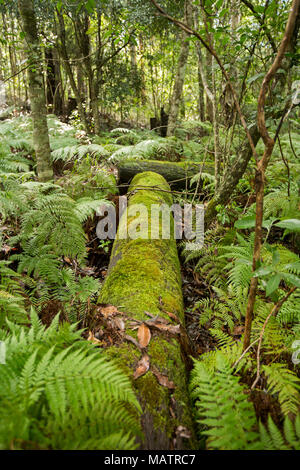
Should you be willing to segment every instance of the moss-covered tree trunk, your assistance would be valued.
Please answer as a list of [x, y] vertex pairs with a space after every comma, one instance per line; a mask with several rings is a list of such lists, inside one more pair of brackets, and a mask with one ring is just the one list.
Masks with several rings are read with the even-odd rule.
[[208, 173], [212, 175], [214, 174], [214, 165], [208, 163], [206, 164], [190, 162], [168, 162], [156, 160], [129, 160], [122, 161], [117, 164], [119, 175], [119, 183], [128, 183], [136, 174], [148, 171], [153, 171], [163, 176], [170, 185], [172, 189], [181, 189], [190, 188], [190, 184], [189, 179], [199, 173]]
[[32, 0], [18, 0], [18, 6], [20, 14], [26, 47], [28, 62], [28, 83], [33, 123], [33, 142], [35, 150], [37, 162], [37, 173], [40, 181], [46, 181], [53, 179], [53, 172], [50, 154], [51, 154], [47, 122], [45, 92], [41, 65], [42, 61], [37, 29], [34, 5]]
[[[140, 448], [147, 449], [181, 449], [194, 447], [193, 430], [187, 386], [186, 370], [181, 347], [186, 337], [183, 330], [184, 320], [180, 267], [175, 239], [121, 238], [127, 218], [125, 211], [120, 222], [117, 237], [114, 243], [108, 273], [100, 294], [99, 303], [114, 305], [127, 316], [122, 316], [125, 323], [123, 340], [107, 349], [108, 356], [117, 358], [122, 367], [132, 379], [143, 410], [142, 423], [145, 439]], [[165, 191], [171, 189], [163, 177], [153, 172], [145, 172], [135, 176], [129, 190], [131, 195], [128, 204], [128, 228], [135, 218], [130, 212], [135, 204], [143, 204], [148, 210], [148, 215], [144, 214], [139, 217], [144, 236], [150, 235], [150, 209], [152, 204], [161, 204], [172, 205], [172, 198], [169, 193], [150, 189], [154, 186]], [[149, 342], [149, 331], [152, 337]]]

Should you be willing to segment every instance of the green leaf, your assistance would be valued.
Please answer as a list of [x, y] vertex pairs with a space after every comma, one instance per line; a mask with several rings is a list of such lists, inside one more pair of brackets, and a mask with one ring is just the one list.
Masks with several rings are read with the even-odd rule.
[[255, 219], [256, 219], [255, 215], [251, 215], [253, 216], [247, 216], [235, 222], [234, 227], [240, 229], [244, 229], [253, 228], [255, 225]]
[[[254, 215], [250, 215], [252, 216], [247, 216], [240, 219], [235, 222], [235, 228], [242, 229], [254, 228], [255, 226], [256, 216]], [[269, 230], [273, 223], [276, 219], [274, 218], [270, 218], [272, 219], [265, 220], [263, 221], [262, 226], [268, 230]]]
[[282, 278], [284, 278], [284, 279], [292, 284], [297, 287], [300, 288], [300, 278], [295, 275], [288, 273], [281, 273]]
[[266, 288], [266, 296], [268, 296], [272, 294], [278, 288], [281, 278], [280, 274], [275, 274], [275, 275], [271, 277], [267, 283]]
[[258, 269], [254, 272], [254, 277], [258, 277], [263, 276], [270, 274], [273, 270], [273, 268], [271, 267], [262, 267]]
[[96, 6], [95, 0], [87, 0], [85, 6], [86, 10], [90, 13], [92, 13]]
[[227, 14], [229, 10], [228, 8], [224, 8], [219, 14], [220, 18], [221, 17], [225, 16], [226, 12]]
[[62, 5], [62, 1], [58, 1], [56, 5], [56, 7], [59, 14], [61, 11]]
[[283, 220], [275, 224], [277, 226], [281, 228], [287, 229], [293, 232], [300, 232], [300, 219], [285, 219], [287, 220]]
[[247, 80], [247, 84], [251, 84], [252, 83], [260, 78], [263, 78], [265, 74], [263, 73], [259, 73], [251, 77]]

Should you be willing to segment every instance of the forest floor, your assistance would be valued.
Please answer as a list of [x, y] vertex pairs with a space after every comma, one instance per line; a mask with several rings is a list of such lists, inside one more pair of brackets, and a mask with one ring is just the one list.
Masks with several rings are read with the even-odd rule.
[[[289, 181], [279, 150], [274, 152], [274, 158], [267, 175], [268, 180], [265, 197], [265, 222], [262, 267], [252, 332], [253, 347], [243, 357], [242, 344], [248, 288], [252, 273], [254, 211], [253, 162], [236, 189], [228, 206], [218, 208], [217, 220], [206, 233], [204, 248], [198, 252], [188, 253], [182, 240], [178, 245], [181, 268], [186, 327], [193, 361], [187, 361], [191, 380], [190, 390], [194, 404], [193, 413], [199, 424], [200, 440], [206, 439], [207, 448], [232, 448], [234, 441], [239, 448], [298, 448], [294, 436], [299, 434], [300, 378], [299, 366], [293, 360], [293, 345], [300, 335], [300, 298], [298, 290], [291, 295], [275, 317], [269, 317], [271, 310], [293, 285], [299, 284], [299, 237], [297, 221], [299, 214], [299, 189], [297, 183], [299, 163], [289, 148], [290, 136], [286, 133], [281, 136], [281, 146], [289, 157]], [[54, 183], [38, 183], [35, 179], [31, 120], [27, 115], [0, 121], [1, 184], [0, 201], [2, 243], [0, 259], [0, 339], [7, 337], [6, 319], [28, 329], [33, 310], [50, 330], [58, 314], [60, 320], [84, 329], [80, 336], [101, 350], [120, 343], [118, 330], [101, 314], [96, 300], [106, 277], [113, 241], [98, 240], [95, 229], [97, 222], [96, 212], [99, 205], [113, 201], [118, 192], [115, 180], [115, 164], [128, 159], [201, 162], [203, 155], [209, 160], [209, 148], [212, 144], [210, 124], [196, 122], [180, 129], [177, 137], [163, 138], [148, 130], [118, 128], [103, 132], [102, 136], [89, 136], [75, 126], [62, 123], [52, 115], [48, 117], [52, 155], [56, 175]], [[207, 202], [214, 192], [214, 176], [203, 173], [204, 183], [195, 201]], [[174, 201], [183, 204], [193, 200], [196, 176], [187, 195], [174, 190]], [[263, 331], [258, 385], [252, 387], [258, 372], [257, 341]], [[296, 152], [300, 151], [299, 136], [295, 130], [292, 135]], [[242, 130], [237, 128], [234, 144], [239, 147]], [[274, 275], [279, 282], [271, 289]], [[131, 441], [125, 441], [130, 449], [133, 445]], [[14, 431], [12, 427], [10, 439], [14, 439]], [[40, 412], [37, 404], [36, 417]]]

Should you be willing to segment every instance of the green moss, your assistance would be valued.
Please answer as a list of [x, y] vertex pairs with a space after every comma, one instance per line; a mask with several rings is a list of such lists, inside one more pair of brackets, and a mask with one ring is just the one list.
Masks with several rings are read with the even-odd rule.
[[[117, 238], [114, 243], [108, 274], [100, 293], [99, 302], [114, 304], [137, 320], [149, 319], [145, 312], [149, 312], [154, 315], [158, 314], [172, 322], [166, 311], [175, 313], [184, 322], [181, 282], [180, 265], [177, 252], [176, 242], [173, 237], [169, 240], [159, 239], [155, 240], [138, 238], [134, 240], [128, 238], [120, 239], [120, 233], [124, 227], [126, 214], [124, 214], [120, 223]], [[176, 387], [174, 391], [160, 385], [157, 379], [150, 370], [143, 376], [133, 382], [144, 411], [152, 416], [154, 428], [163, 430], [170, 439], [178, 425], [182, 425], [192, 430], [187, 390], [185, 366], [182, 360], [180, 344], [177, 338], [166, 337], [164, 333], [153, 331], [148, 350], [151, 365], [167, 376], [169, 380], [174, 382]], [[150, 172], [135, 175], [129, 190], [131, 194], [128, 207], [142, 203], [149, 208], [153, 204], [161, 203], [172, 205], [172, 199], [169, 192], [157, 191], [150, 189], [137, 189], [141, 187], [155, 187], [169, 191], [169, 186], [161, 175]], [[133, 379], [133, 373], [141, 355], [140, 351], [132, 344], [127, 341], [118, 346], [114, 346], [107, 351], [108, 356], [118, 359], [120, 366]], [[172, 393], [176, 400], [175, 419], [170, 413], [171, 402], [170, 397]], [[132, 336], [137, 336], [127, 325], [126, 333]]]
[[[145, 311], [164, 315], [161, 308], [179, 315], [183, 321], [183, 304], [181, 287], [180, 264], [178, 258], [176, 243], [174, 239], [166, 240], [161, 239], [151, 240], [150, 211], [152, 204], [172, 204], [172, 199], [170, 193], [144, 189], [140, 190], [136, 189], [141, 186], [156, 187], [169, 191], [169, 186], [162, 176], [152, 172], [145, 172], [135, 176], [129, 189], [133, 193], [129, 200], [128, 209], [135, 204], [143, 204], [147, 209], [147, 213], [140, 220], [147, 218], [148, 226], [146, 234], [147, 239], [121, 239], [120, 237], [126, 223], [126, 214], [124, 214], [120, 223], [117, 239], [114, 244], [107, 278], [102, 288], [99, 300], [104, 303], [110, 303], [120, 306], [130, 313], [137, 315], [139, 319], [145, 319]], [[170, 230], [172, 236], [173, 220]], [[160, 233], [161, 231], [161, 219], [160, 221]]]
[[[151, 164], [158, 172], [160, 167], [163, 168], [176, 168], [184, 169], [188, 171], [190, 170], [194, 172], [195, 169], [199, 170], [199, 165], [201, 165], [201, 161], [196, 163], [192, 161], [172, 162], [168, 161], [150, 160], [146, 160], [150, 168]], [[120, 164], [123, 168], [127, 167], [131, 168], [132, 164], [138, 165], [139, 161], [132, 159], [128, 159]], [[205, 167], [205, 172], [209, 173], [214, 174], [214, 162], [205, 162], [204, 169]]]

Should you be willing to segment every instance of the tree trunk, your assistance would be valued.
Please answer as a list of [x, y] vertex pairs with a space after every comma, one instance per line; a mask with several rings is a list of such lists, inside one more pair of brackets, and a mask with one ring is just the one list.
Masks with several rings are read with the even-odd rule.
[[[205, 225], [208, 227], [217, 214], [216, 207], [220, 204], [227, 204], [234, 189], [243, 175], [247, 167], [249, 161], [253, 154], [248, 139], [245, 139], [243, 147], [240, 153], [231, 166], [227, 168], [224, 174], [218, 190], [207, 206], [205, 213]], [[293, 54], [296, 49], [297, 40], [300, 23], [300, 14], [298, 13], [296, 24], [289, 49], [290, 55], [280, 66], [286, 71], [285, 75], [281, 73], [276, 75], [273, 81], [273, 93], [271, 93], [267, 100], [270, 102], [274, 98], [275, 92], [277, 97], [281, 97], [283, 93], [288, 73], [295, 63], [293, 58]], [[257, 124], [251, 126], [250, 133], [255, 147], [260, 139], [260, 135]], [[271, 112], [266, 113], [266, 116], [275, 119], [282, 117], [283, 110], [271, 113]]]
[[89, 126], [87, 120], [85, 111], [83, 107], [82, 98], [79, 91], [75, 81], [74, 75], [71, 67], [68, 55], [66, 44], [66, 34], [64, 20], [62, 14], [57, 12], [58, 18], [58, 33], [60, 42], [59, 47], [59, 52], [62, 58], [66, 73], [69, 79], [71, 87], [75, 97], [77, 103], [80, 119], [84, 126], [86, 132], [89, 132]]
[[[108, 356], [116, 359], [131, 378], [143, 411], [141, 422], [145, 438], [144, 442], [139, 444], [141, 449], [162, 450], [195, 448], [193, 425], [187, 388], [186, 368], [183, 358], [181, 345], [188, 345], [184, 327], [184, 318], [180, 268], [175, 239], [130, 239], [123, 235], [127, 216], [125, 211], [119, 225], [118, 234], [114, 244], [107, 276], [101, 290], [99, 304], [110, 304], [118, 307], [118, 311], [127, 314], [122, 316], [125, 328], [119, 342], [106, 349]], [[129, 189], [130, 193], [128, 211], [136, 204], [143, 204], [145, 208], [150, 209], [152, 204], [172, 206], [172, 197], [168, 192], [169, 186], [161, 176], [151, 172], [136, 175]], [[140, 346], [135, 338], [134, 326], [138, 326], [152, 336], [149, 343], [140, 340]], [[147, 228], [144, 234], [150, 233], [150, 215], [147, 211], [142, 215], [141, 224], [149, 223], [149, 233]], [[140, 187], [155, 186], [166, 191], [136, 190]], [[140, 362], [143, 357], [144, 368]]]
[[56, 52], [53, 48], [45, 49], [45, 53], [47, 72], [47, 81], [46, 85], [47, 95], [47, 105], [50, 105], [50, 109], [52, 113], [59, 115], [62, 113], [62, 106], [61, 89], [60, 91], [61, 83], [61, 79], [59, 65], [57, 61], [57, 57]]
[[53, 179], [53, 170], [51, 165], [49, 136], [48, 131], [46, 109], [46, 104], [43, 80], [43, 76], [41, 70], [41, 56], [34, 7], [32, 0], [18, 0], [18, 6], [21, 18], [23, 31], [25, 35], [25, 39], [27, 50], [28, 61], [31, 65], [28, 69], [28, 82], [31, 105], [33, 124], [33, 140], [37, 162], [37, 173], [40, 181], [45, 181]]
[[[200, 169], [204, 173], [214, 174], [214, 168], [213, 164], [209, 165], [207, 162], [202, 169], [202, 163], [184, 162], [177, 163], [153, 160], [143, 160], [139, 161], [135, 160], [126, 160], [117, 164], [119, 175], [119, 184], [127, 184], [136, 174], [148, 171], [153, 171], [163, 176], [169, 183], [172, 189], [186, 189], [186, 180], [191, 178], [200, 172]], [[189, 188], [189, 181], [188, 186]]]
[[[220, 204], [224, 205], [227, 204], [236, 186], [243, 175], [252, 156], [252, 150], [247, 139], [246, 139], [243, 149], [238, 157], [229, 168], [228, 167], [223, 176], [222, 181], [217, 191], [206, 207], [205, 216], [205, 222], [207, 228], [218, 213], [216, 207]], [[249, 130], [255, 147], [259, 141], [260, 135], [256, 124]]]
[[[182, 40], [180, 53], [178, 61], [177, 68], [172, 96], [171, 98], [169, 116], [167, 132], [167, 136], [173, 135], [176, 127], [176, 123], [179, 111], [180, 105], [183, 89], [185, 77], [186, 66], [188, 58], [189, 52], [189, 43], [188, 39], [189, 35], [183, 31], [182, 34]], [[193, 20], [193, 8], [190, 0], [186, 0], [185, 5], [185, 20], [188, 25], [192, 26]]]

